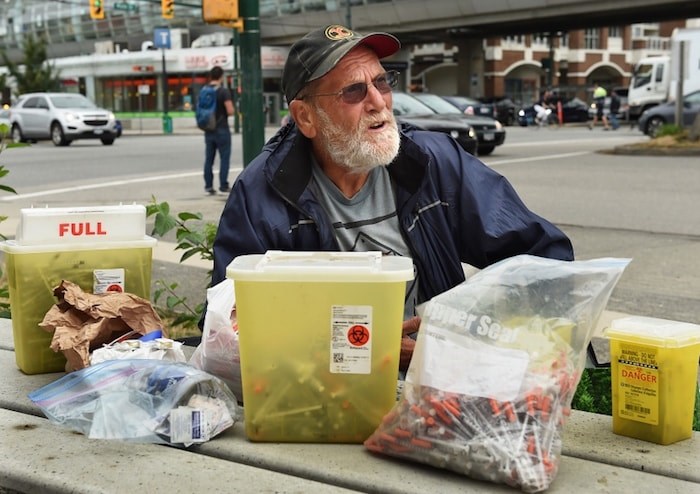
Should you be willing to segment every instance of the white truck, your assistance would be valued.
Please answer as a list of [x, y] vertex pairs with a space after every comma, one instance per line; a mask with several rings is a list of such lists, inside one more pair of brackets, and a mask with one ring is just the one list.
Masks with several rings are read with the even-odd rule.
[[675, 29], [671, 39], [671, 56], [653, 56], [640, 59], [634, 66], [628, 92], [629, 112], [630, 119], [636, 120], [645, 110], [651, 107], [670, 100], [674, 100], [677, 86], [677, 76], [679, 72], [679, 61], [680, 41], [684, 41], [685, 47], [683, 91], [684, 95], [694, 91], [700, 89], [700, 29]]

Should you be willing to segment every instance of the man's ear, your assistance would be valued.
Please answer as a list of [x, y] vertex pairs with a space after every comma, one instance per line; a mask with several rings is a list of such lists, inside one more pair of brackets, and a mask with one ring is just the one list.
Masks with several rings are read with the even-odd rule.
[[289, 112], [295, 123], [303, 135], [308, 138], [311, 139], [317, 135], [315, 115], [310, 105], [301, 100], [293, 100], [289, 105]]

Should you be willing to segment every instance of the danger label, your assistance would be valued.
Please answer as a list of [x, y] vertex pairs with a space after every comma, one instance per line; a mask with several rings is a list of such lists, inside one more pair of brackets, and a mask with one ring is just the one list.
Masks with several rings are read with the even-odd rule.
[[355, 306], [335, 305], [331, 307], [330, 373], [367, 374], [371, 373], [372, 349], [372, 306]]
[[653, 349], [625, 344], [617, 361], [618, 405], [617, 413], [622, 418], [652, 425], [659, 425], [660, 375], [656, 353]]

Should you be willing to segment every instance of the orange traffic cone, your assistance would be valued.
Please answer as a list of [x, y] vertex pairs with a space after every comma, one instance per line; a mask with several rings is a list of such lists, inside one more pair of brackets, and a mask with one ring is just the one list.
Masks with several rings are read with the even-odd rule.
[[557, 115], [560, 127], [562, 124], [563, 126], [563, 109], [561, 101], [557, 101]]

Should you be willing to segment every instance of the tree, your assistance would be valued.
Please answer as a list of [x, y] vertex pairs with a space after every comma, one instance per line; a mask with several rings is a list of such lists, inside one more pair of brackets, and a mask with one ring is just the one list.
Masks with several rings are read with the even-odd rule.
[[7, 67], [10, 75], [15, 79], [17, 86], [17, 90], [20, 94], [37, 91], [56, 91], [60, 90], [60, 80], [59, 75], [54, 66], [48, 62], [47, 51], [47, 42], [42, 38], [36, 39], [31, 36], [26, 37], [23, 45], [24, 59], [21, 65], [10, 60], [4, 51], [1, 53], [4, 63]]

